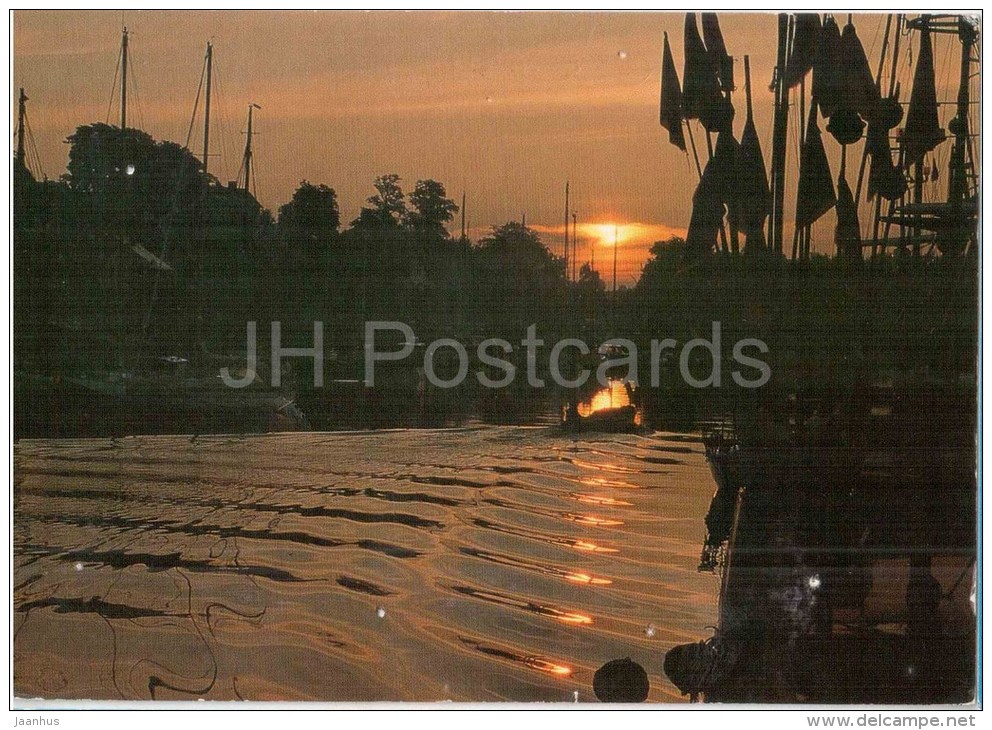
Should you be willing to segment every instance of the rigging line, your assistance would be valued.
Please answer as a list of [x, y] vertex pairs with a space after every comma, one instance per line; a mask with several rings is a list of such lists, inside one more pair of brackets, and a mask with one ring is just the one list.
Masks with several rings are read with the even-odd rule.
[[[951, 64], [951, 54], [956, 43], [956, 39], [949, 35], [940, 39], [946, 46], [943, 60], [944, 74], [941, 84], [940, 89], [947, 89], [950, 82]], [[934, 168], [938, 167], [942, 169], [947, 161], [947, 145], [938, 145], [932, 155], [932, 163]], [[950, 104], [938, 104], [939, 124], [946, 129], [948, 114], [955, 112], [955, 106]]]
[[231, 135], [228, 114], [223, 111], [227, 109], [226, 84], [222, 82], [221, 68], [215, 55], [213, 60], [212, 73], [213, 90], [216, 100], [217, 118], [220, 124], [221, 131], [220, 140], [220, 168], [223, 172], [225, 181], [230, 180], [230, 167], [233, 154], [231, 148]]
[[214, 65], [215, 71], [214, 75], [217, 98], [218, 115], [221, 131], [221, 167], [226, 181], [231, 179], [230, 172], [232, 161], [237, 156], [232, 144], [232, 126], [226, 93], [226, 79], [220, 71], [215, 58]]
[[257, 152], [253, 146], [252, 151], [252, 190], [254, 196], [257, 202], [258, 200], [257, 182], [259, 169], [259, 164]]
[[134, 92], [136, 116], [137, 116], [140, 129], [145, 129], [145, 123], [146, 121], [144, 117], [142, 100], [139, 91], [135, 67], [135, 56], [132, 49], [129, 46], [129, 64], [131, 85]]
[[884, 14], [880, 14], [878, 18], [876, 25], [872, 42], [867, 54], [867, 57], [870, 59], [873, 52], [878, 43], [879, 37], [881, 33], [883, 20], [887, 16]]
[[32, 143], [29, 123], [25, 115], [24, 126], [26, 141], [24, 153], [24, 159], [19, 160], [23, 166], [27, 168], [29, 172], [35, 169], [37, 169], [35, 157], [32, 153]]
[[44, 170], [41, 161], [40, 153], [39, 153], [29, 118], [25, 114], [25, 129], [27, 133], [29, 154], [32, 158], [32, 162], [37, 174], [43, 178], [45, 178]]
[[119, 52], [117, 56], [117, 60], [107, 109], [106, 119], [106, 123], [110, 124], [110, 117], [117, 91], [117, 85], [120, 69], [122, 52]]
[[206, 68], [206, 59], [201, 69], [201, 74], [197, 89], [196, 95], [184, 146], [188, 151], [190, 144], [193, 130], [199, 106], [200, 99], [203, 87]]

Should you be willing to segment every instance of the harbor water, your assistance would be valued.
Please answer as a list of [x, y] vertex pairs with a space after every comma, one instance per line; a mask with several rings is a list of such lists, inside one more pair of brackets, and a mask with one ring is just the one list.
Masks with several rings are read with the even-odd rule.
[[19, 441], [15, 446], [14, 527], [14, 694], [19, 697], [95, 699], [593, 702], [592, 674], [607, 661], [629, 656], [648, 670], [652, 702], [684, 701], [661, 668], [669, 648], [706, 635], [717, 621], [718, 577], [696, 572], [706, 512], [715, 486], [698, 437], [671, 433], [564, 436], [542, 427], [482, 427], [240, 436], [167, 436]]

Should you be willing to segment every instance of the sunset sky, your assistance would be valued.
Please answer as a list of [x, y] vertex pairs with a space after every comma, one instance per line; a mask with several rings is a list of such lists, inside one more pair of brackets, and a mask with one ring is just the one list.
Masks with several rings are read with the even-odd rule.
[[[564, 183], [569, 179], [580, 224], [580, 258], [589, 258], [588, 243], [598, 241], [596, 268], [608, 273], [613, 222], [621, 225], [620, 282], [635, 281], [651, 242], [685, 232], [696, 178], [689, 156], [669, 144], [657, 120], [662, 41], [667, 30], [681, 77], [683, 15], [679, 13], [524, 13], [127, 11], [122, 18], [132, 33], [130, 122], [157, 138], [185, 142], [208, 39], [214, 42], [215, 84], [211, 170], [224, 181], [238, 174], [247, 104], [257, 102], [255, 147], [260, 202], [275, 212], [303, 178], [336, 189], [345, 226], [370, 194], [375, 176], [396, 171], [409, 191], [418, 178], [442, 180], [452, 198], [467, 194], [467, 217], [473, 236], [524, 214], [553, 250], [560, 250]], [[122, 12], [18, 11], [14, 13], [14, 90], [23, 85], [29, 98], [29, 118], [46, 175], [55, 178], [65, 170], [67, 148], [63, 141], [79, 124], [109, 120], [118, 119], [118, 99], [112, 87], [119, 50]], [[739, 135], [744, 122], [743, 54], [751, 55], [756, 122], [767, 162], [770, 158], [772, 95], [768, 89], [774, 63], [776, 22], [774, 14], [726, 14], [720, 18], [728, 50], [736, 59], [738, 113], [734, 130]], [[884, 15], [861, 15], [854, 20], [874, 71], [884, 26]], [[954, 81], [951, 38], [940, 37], [935, 46], [938, 80], [943, 86]], [[831, 212], [813, 229], [817, 249], [831, 252], [834, 218]], [[836, 173], [839, 148], [827, 134], [824, 139]], [[792, 137], [789, 145], [790, 175], [794, 185], [797, 148]], [[197, 121], [190, 147], [200, 154], [202, 121]]]

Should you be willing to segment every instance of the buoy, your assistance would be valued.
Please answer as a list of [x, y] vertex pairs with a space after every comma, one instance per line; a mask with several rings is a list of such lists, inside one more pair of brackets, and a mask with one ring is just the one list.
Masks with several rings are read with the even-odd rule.
[[596, 696], [601, 702], [622, 703], [642, 702], [647, 698], [650, 686], [648, 676], [644, 668], [629, 657], [608, 662], [595, 672], [593, 680], [593, 688]]

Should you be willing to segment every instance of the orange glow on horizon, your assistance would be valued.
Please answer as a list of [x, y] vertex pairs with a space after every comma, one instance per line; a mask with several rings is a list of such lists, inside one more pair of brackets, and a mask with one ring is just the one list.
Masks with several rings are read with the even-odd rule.
[[633, 234], [625, 229], [625, 225], [612, 223], [592, 223], [588, 224], [578, 224], [578, 232], [579, 238], [591, 238], [596, 239], [595, 246], [612, 247], [615, 242], [619, 245], [631, 239]]

